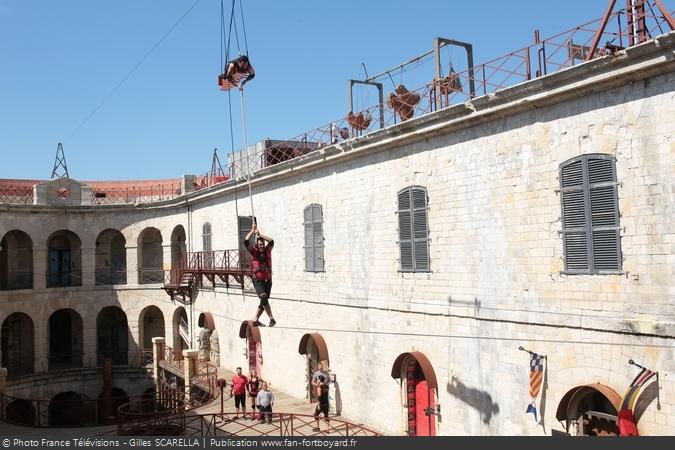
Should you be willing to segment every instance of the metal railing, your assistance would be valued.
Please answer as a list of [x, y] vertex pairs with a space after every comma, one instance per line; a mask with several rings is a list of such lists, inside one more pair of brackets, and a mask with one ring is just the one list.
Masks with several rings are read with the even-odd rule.
[[182, 373], [184, 365], [183, 355], [179, 349], [175, 349], [164, 344], [164, 356], [163, 361], [177, 369]]
[[127, 274], [125, 268], [121, 268], [117, 269], [99, 269], [95, 270], [95, 280], [96, 284], [101, 285], [122, 285], [127, 284]]
[[145, 203], [171, 199], [181, 195], [181, 187], [179, 183], [172, 183], [168, 184], [144, 185], [139, 186], [123, 187], [93, 188], [93, 204], [126, 204]]
[[[97, 426], [107, 423], [107, 419], [102, 414], [104, 400], [83, 398], [78, 399], [50, 400], [29, 399], [12, 396], [0, 392], [0, 419], [9, 423], [37, 427], [78, 427]], [[140, 394], [135, 396], [115, 397], [110, 398], [113, 404], [136, 399], [141, 400], [148, 398], [148, 394]], [[113, 411], [116, 416], [117, 411]]]
[[33, 187], [4, 185], [0, 185], [0, 204], [33, 204]]
[[50, 271], [46, 272], [47, 284], [47, 288], [56, 287], [82, 286], [82, 275], [80, 270], [67, 270], [65, 271]]
[[271, 423], [262, 423], [258, 421], [234, 420], [237, 413], [211, 414], [187, 414], [185, 405], [178, 401], [174, 407], [165, 409], [157, 408], [156, 412], [139, 413], [134, 411], [127, 412], [126, 405], [120, 406], [118, 420], [118, 435], [139, 435], [151, 430], [153, 435], [212, 436], [220, 435], [237, 436], [304, 436], [309, 437], [332, 436], [382, 436], [382, 434], [361, 424], [352, 423], [345, 420], [332, 418], [327, 422], [322, 419], [318, 430], [316, 421], [312, 415], [277, 412], [270, 413]]
[[217, 378], [217, 369], [214, 365], [207, 361], [197, 359], [196, 373], [192, 379], [194, 384], [199, 384], [207, 388], [208, 392], [213, 393], [215, 399], [215, 393], [217, 393], [217, 388], [216, 384]]
[[154, 361], [153, 357], [153, 350], [151, 349], [139, 349], [139, 359], [140, 365], [145, 367], [150, 366], [152, 366]]
[[28, 289], [32, 289], [33, 285], [33, 271], [21, 271], [19, 272], [8, 272], [5, 279], [0, 280], [0, 290], [9, 290]]
[[163, 283], [165, 278], [165, 271], [160, 268], [138, 268], [138, 284], [156, 284]]
[[47, 357], [48, 361], [48, 367], [49, 371], [58, 370], [70, 369], [75, 368], [79, 368], [83, 367], [83, 352], [68, 352], [70, 353], [55, 354], [51, 354]]
[[[229, 170], [232, 178], [242, 178], [265, 168], [297, 158], [327, 146], [349, 140], [418, 116], [471, 100], [476, 94], [466, 88], [473, 84], [480, 95], [484, 95], [597, 58], [607, 55], [618, 49], [636, 44], [635, 31], [630, 29], [626, 11], [620, 10], [609, 15], [604, 27], [605, 17], [596, 19], [545, 39], [540, 39], [537, 31], [534, 44], [438, 80], [429, 80], [426, 85], [407, 92], [392, 92], [384, 103], [365, 108], [360, 112], [364, 118], [371, 118], [365, 127], [365, 122], [344, 117], [284, 141], [276, 141], [259, 150], [245, 149], [232, 159]], [[644, 37], [648, 38], [669, 31], [670, 27], [654, 6], [653, 1], [647, 1], [645, 11], [638, 20], [643, 20], [645, 24]], [[591, 53], [593, 41], [602, 42], [602, 46]]]
[[102, 350], [98, 349], [97, 352], [97, 366], [99, 367], [103, 366], [104, 359], [111, 359], [113, 365], [128, 365], [128, 351], [110, 350]]

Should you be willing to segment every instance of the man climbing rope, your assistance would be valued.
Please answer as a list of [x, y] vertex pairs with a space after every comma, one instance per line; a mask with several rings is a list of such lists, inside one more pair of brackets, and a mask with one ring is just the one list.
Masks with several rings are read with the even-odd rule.
[[224, 69], [224, 74], [219, 76], [219, 84], [222, 90], [229, 90], [235, 87], [243, 88], [245, 84], [252, 80], [255, 76], [255, 71], [247, 56], [243, 55], [227, 63]]
[[[258, 320], [265, 310], [270, 319], [269, 326], [272, 327], [276, 324], [269, 302], [269, 298], [271, 294], [272, 280], [271, 265], [272, 267], [271, 254], [274, 244], [274, 240], [262, 234], [258, 231], [257, 226], [254, 222], [250, 231], [246, 236], [244, 240], [244, 244], [252, 256], [253, 281], [253, 285], [260, 300], [260, 303], [253, 324], [255, 326], [265, 326]], [[255, 242], [255, 246], [250, 245], [250, 240], [251, 236], [257, 234]]]

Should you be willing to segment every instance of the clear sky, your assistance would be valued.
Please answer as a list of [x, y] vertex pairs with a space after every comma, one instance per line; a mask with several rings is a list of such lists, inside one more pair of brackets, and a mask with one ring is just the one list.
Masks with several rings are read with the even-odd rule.
[[[49, 178], [58, 141], [63, 142], [70, 176], [82, 180], [149, 179], [204, 173], [210, 168], [213, 148], [218, 147], [223, 163], [231, 150], [226, 94], [218, 90], [217, 77], [221, 70], [221, 0], [201, 0], [123, 83], [119, 84], [197, 0], [120, 0], [107, 2], [90, 0], [0, 0], [0, 178]], [[435, 35], [473, 43], [475, 64], [530, 45], [537, 27], [544, 38], [602, 16], [606, 0], [568, 0], [564, 2], [544, 0], [418, 0], [362, 1], [242, 0], [249, 54], [258, 75], [246, 88], [246, 113], [249, 144], [265, 138], [288, 139], [347, 114], [347, 79], [364, 77], [360, 62], [364, 62], [371, 76], [430, 49]], [[238, 101], [234, 101], [235, 148], [243, 144]], [[459, 49], [448, 55], [459, 66], [463, 57]], [[361, 94], [357, 101], [373, 103], [377, 96]], [[420, 88], [427, 80], [412, 80], [409, 88]], [[81, 126], [82, 122], [119, 86], [106, 102]], [[227, 17], [232, 0], [224, 0]], [[672, 0], [664, 1], [672, 8]]]

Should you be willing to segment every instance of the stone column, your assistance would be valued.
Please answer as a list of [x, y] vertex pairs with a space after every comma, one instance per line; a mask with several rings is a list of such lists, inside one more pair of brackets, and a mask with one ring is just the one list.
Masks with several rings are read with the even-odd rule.
[[198, 350], [192, 349], [184, 350], [182, 353], [184, 361], [184, 384], [185, 394], [186, 410], [190, 400], [189, 393], [191, 384], [193, 379], [197, 372], [197, 368]]
[[193, 192], [195, 190], [194, 185], [196, 178], [194, 175], [183, 175], [183, 177], [181, 181], [181, 194], [184, 195], [187, 193]]
[[127, 247], [126, 250], [127, 285], [137, 285], [139, 277], [138, 274], [138, 251], [137, 247]]
[[47, 249], [45, 248], [34, 245], [33, 252], [33, 289], [45, 289], [47, 284]]
[[2, 367], [0, 367], [0, 393], [4, 393], [6, 385], [7, 369]]
[[95, 286], [95, 270], [96, 262], [95, 251], [95, 247], [89, 247], [81, 246], [81, 267], [75, 269], [81, 271], [82, 283], [82, 287], [90, 288]]
[[152, 337], [153, 349], [153, 379], [156, 386], [158, 386], [159, 376], [159, 367], [160, 361], [164, 360], [165, 352], [165, 337]]

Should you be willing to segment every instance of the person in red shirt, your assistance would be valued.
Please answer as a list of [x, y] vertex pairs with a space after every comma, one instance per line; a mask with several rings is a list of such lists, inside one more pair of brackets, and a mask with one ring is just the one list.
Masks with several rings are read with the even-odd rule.
[[245, 418], [246, 416], [246, 394], [247, 384], [248, 380], [246, 376], [242, 375], [242, 371], [241, 367], [237, 367], [236, 374], [232, 377], [231, 384], [231, 389], [230, 394], [231, 398], [234, 394], [235, 406], [237, 413], [234, 420], [236, 420], [239, 416], [239, 409], [241, 405], [242, 411], [242, 417]]
[[[257, 226], [254, 222], [250, 231], [246, 236], [244, 240], [244, 244], [252, 256], [253, 285], [260, 300], [260, 303], [253, 324], [255, 326], [265, 326], [258, 320], [265, 310], [270, 319], [269, 326], [272, 327], [276, 324], [269, 302], [269, 298], [271, 294], [272, 280], [272, 266], [271, 253], [274, 246], [274, 240], [259, 233]], [[257, 234], [254, 247], [250, 243], [250, 239], [253, 234]]]

